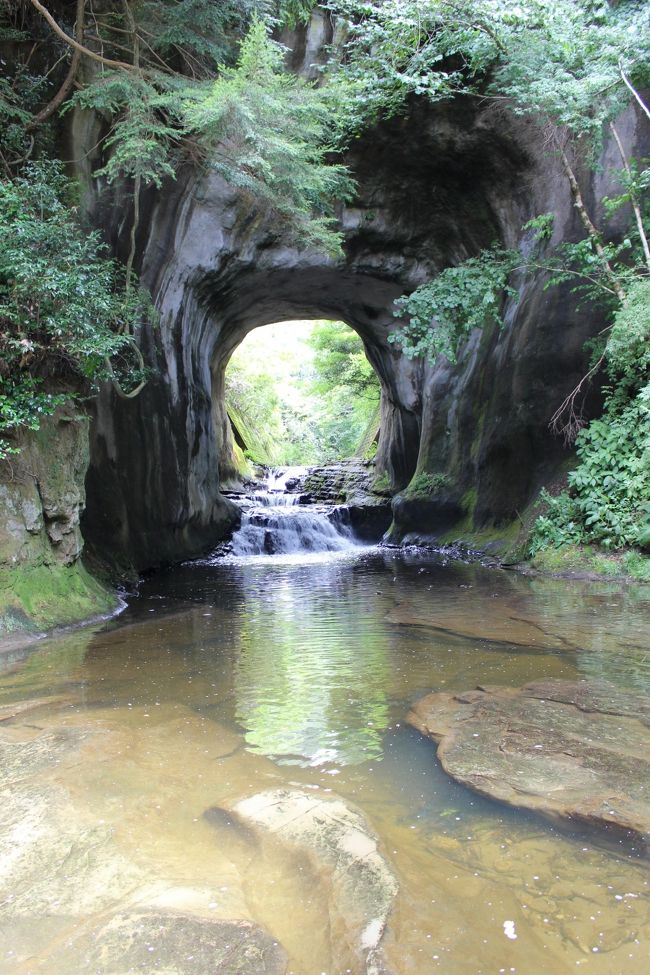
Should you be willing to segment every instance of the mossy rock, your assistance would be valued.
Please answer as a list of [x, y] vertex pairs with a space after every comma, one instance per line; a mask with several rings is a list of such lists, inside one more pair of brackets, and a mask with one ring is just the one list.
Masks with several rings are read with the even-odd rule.
[[93, 578], [80, 563], [69, 566], [60, 565], [7, 568], [0, 569], [0, 639], [21, 633], [36, 632], [81, 621], [113, 612], [118, 604], [117, 597]]

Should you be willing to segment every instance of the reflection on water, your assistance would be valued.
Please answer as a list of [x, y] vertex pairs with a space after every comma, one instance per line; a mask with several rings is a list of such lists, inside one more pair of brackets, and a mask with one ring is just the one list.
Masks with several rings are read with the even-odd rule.
[[390, 641], [376, 597], [350, 570], [350, 563], [339, 563], [242, 568], [239, 579], [242, 589], [263, 587], [241, 622], [240, 649], [235, 668], [236, 717], [245, 730], [247, 745], [253, 750], [275, 757], [280, 763], [317, 765], [328, 763], [344, 765], [381, 757], [382, 736], [390, 720], [386, 694], [390, 691]]
[[[395, 975], [574, 971], [584, 966], [603, 975], [645, 973], [650, 955], [650, 919], [646, 865], [579, 834], [573, 836], [472, 794], [448, 779], [435, 761], [433, 746], [402, 723], [411, 701], [432, 690], [468, 689], [479, 683], [518, 685], [542, 677], [602, 676], [623, 686], [650, 689], [649, 588], [538, 579], [407, 555], [369, 550], [298, 562], [284, 557], [189, 565], [148, 579], [121, 618], [105, 626], [62, 636], [6, 661], [0, 681], [0, 706], [23, 701], [7, 727], [9, 759], [21, 755], [26, 774], [20, 789], [5, 797], [4, 817], [20, 799], [22, 831], [33, 829], [37, 865], [9, 861], [0, 868], [2, 940], [0, 972], [70, 975], [69, 962], [58, 961], [60, 945], [94, 916], [146, 896], [157, 903], [197, 903], [218, 917], [254, 917], [287, 947], [293, 975], [342, 975], [321, 920], [325, 909], [312, 879], [276, 851], [261, 849], [220, 810], [255, 792], [280, 786], [335, 792], [365, 812], [401, 885], [385, 948]], [[28, 912], [45, 919], [36, 926]]]

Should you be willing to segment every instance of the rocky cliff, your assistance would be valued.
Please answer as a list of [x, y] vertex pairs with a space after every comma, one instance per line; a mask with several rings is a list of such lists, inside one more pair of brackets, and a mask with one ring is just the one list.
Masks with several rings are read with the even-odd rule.
[[80, 529], [80, 517], [85, 501], [84, 481], [89, 461], [88, 418], [68, 409], [60, 408], [54, 416], [43, 419], [38, 432], [21, 434], [13, 444], [21, 451], [0, 464], [0, 638], [108, 612], [116, 606], [116, 601], [79, 564], [83, 541]]
[[[545, 291], [543, 277], [522, 280], [519, 299], [507, 301], [504, 329], [472, 334], [457, 366], [409, 361], [387, 340], [394, 321], [393, 300], [441, 269], [500, 239], [508, 247], [530, 247], [520, 227], [536, 213], [554, 212], [555, 230], [550, 246], [583, 236], [567, 182], [537, 127], [500, 111], [460, 102], [448, 105], [414, 104], [407, 117], [382, 123], [356, 143], [349, 159], [360, 186], [357, 201], [339, 213], [346, 237], [345, 259], [339, 262], [288, 246], [279, 227], [264, 223], [234, 189], [213, 175], [186, 172], [162, 193], [146, 198], [147, 218], [141, 225], [139, 246], [141, 279], [151, 288], [160, 312], [160, 326], [143, 336], [143, 346], [158, 375], [138, 400], [124, 405], [108, 392], [101, 396], [93, 429], [84, 534], [99, 552], [140, 567], [191, 555], [210, 546], [230, 524], [235, 514], [219, 494], [219, 473], [231, 475], [231, 436], [223, 403], [223, 375], [230, 353], [250, 329], [284, 319], [318, 317], [343, 319], [359, 333], [382, 384], [382, 417], [376, 471], [395, 491], [393, 539], [408, 535], [507, 535], [541, 487], [564, 469], [572, 456], [548, 429], [549, 417], [586, 368], [585, 341], [603, 326], [597, 311], [578, 307], [567, 287]], [[589, 204], [597, 213], [607, 191], [613, 148], [606, 145], [597, 176], [583, 175]], [[106, 193], [97, 203], [99, 217], [113, 227], [115, 246], [124, 245], [130, 218]], [[618, 126], [630, 147], [635, 144], [637, 120], [632, 110]], [[415, 473], [429, 475], [430, 490], [402, 493]]]
[[[139, 398], [125, 403], [108, 388], [99, 395], [91, 426], [85, 509], [81, 524], [86, 543], [102, 558], [119, 566], [139, 569], [207, 551], [236, 520], [236, 508], [219, 492], [220, 476], [232, 474], [232, 437], [224, 405], [224, 369], [234, 348], [252, 328], [292, 318], [337, 318], [357, 330], [381, 381], [382, 399], [377, 474], [395, 492], [392, 537], [398, 540], [413, 532], [430, 536], [506, 535], [541, 487], [564, 469], [572, 456], [548, 430], [549, 417], [586, 368], [585, 341], [603, 326], [597, 311], [578, 306], [567, 288], [545, 291], [543, 277], [522, 280], [519, 299], [506, 302], [505, 327], [472, 334], [457, 366], [409, 361], [387, 339], [394, 324], [393, 301], [442, 269], [499, 240], [509, 247], [530, 247], [521, 225], [536, 214], [552, 211], [556, 218], [552, 246], [583, 236], [566, 180], [536, 125], [493, 108], [461, 100], [448, 104], [414, 103], [405, 117], [384, 122], [355, 142], [348, 158], [360, 187], [355, 204], [341, 209], [340, 220], [345, 233], [345, 259], [338, 261], [288, 245], [281, 225], [262, 220], [245, 196], [213, 174], [188, 168], [160, 191], [142, 192], [137, 239], [137, 271], [155, 298], [161, 320], [140, 336], [143, 353], [155, 374]], [[127, 255], [133, 203], [125, 187], [110, 188], [90, 179], [96, 125], [86, 113], [76, 112], [69, 133], [71, 153], [88, 188], [88, 208], [118, 254]], [[329, 33], [317, 14], [306, 34], [293, 38], [293, 67], [308, 73]], [[616, 148], [606, 144], [596, 176], [582, 174], [588, 205], [599, 213], [601, 199], [611, 190], [609, 172]], [[632, 109], [620, 121], [619, 130], [632, 151], [638, 150], [637, 117]]]

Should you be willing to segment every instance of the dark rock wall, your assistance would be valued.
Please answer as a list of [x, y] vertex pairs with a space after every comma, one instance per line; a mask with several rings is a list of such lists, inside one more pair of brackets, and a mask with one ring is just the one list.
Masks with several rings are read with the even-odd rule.
[[11, 444], [21, 452], [0, 463], [0, 571], [31, 566], [71, 566], [80, 555], [83, 543], [79, 525], [85, 499], [84, 480], [89, 460], [87, 418], [69, 409], [59, 408], [52, 417], [43, 418], [39, 432], [24, 431]]
[[[603, 325], [597, 313], [577, 306], [567, 289], [544, 291], [542, 277], [523, 281], [519, 300], [505, 307], [506, 328], [472, 335], [457, 367], [408, 361], [386, 340], [393, 323], [393, 300], [444, 267], [473, 254], [498, 239], [508, 246], [531, 246], [521, 233], [522, 223], [539, 212], [554, 211], [557, 225], [552, 245], [583, 236], [566, 181], [537, 128], [503, 113], [462, 101], [449, 105], [414, 104], [407, 118], [390, 120], [356, 142], [349, 158], [359, 182], [358, 199], [339, 214], [346, 236], [345, 260], [338, 262], [288, 245], [281, 225], [261, 218], [241, 195], [215, 175], [187, 170], [160, 192], [143, 194], [137, 265], [144, 284], [151, 288], [160, 314], [159, 326], [142, 334], [142, 346], [156, 374], [138, 400], [123, 402], [107, 389], [99, 397], [92, 432], [83, 535], [97, 553], [115, 563], [142, 568], [206, 551], [233, 525], [237, 513], [219, 493], [219, 468], [229, 476], [230, 432], [223, 404], [223, 371], [234, 348], [251, 329], [274, 321], [324, 317], [342, 319], [358, 331], [382, 384], [382, 422], [376, 469], [399, 492], [417, 471], [444, 475], [435, 496], [423, 503], [402, 495], [395, 502], [395, 538], [409, 531], [443, 531], [460, 521], [473, 528], [506, 524], [525, 508], [541, 485], [557, 474], [569, 455], [547, 428], [549, 417], [583, 372], [587, 359], [582, 344]], [[118, 253], [125, 254], [132, 210], [125, 189], [95, 186], [89, 200], [95, 221], [106, 229]], [[585, 178], [588, 202], [598, 211], [601, 197], [612, 190], [607, 171], [616, 161], [607, 145], [598, 176]], [[93, 133], [89, 121], [79, 116], [72, 127], [75, 156], [81, 159]], [[637, 118], [632, 110], [621, 121], [620, 130], [629, 147], [637, 140]], [[306, 38], [304, 52], [318, 48]]]

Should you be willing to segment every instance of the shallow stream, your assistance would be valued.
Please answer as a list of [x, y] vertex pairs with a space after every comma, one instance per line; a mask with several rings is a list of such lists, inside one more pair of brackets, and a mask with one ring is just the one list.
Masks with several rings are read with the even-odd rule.
[[[28, 652], [0, 660], [0, 706], [26, 702], [8, 724], [19, 772], [0, 809], [0, 830], [6, 837], [0, 868], [0, 972], [73, 975], [65, 945], [102, 917], [140, 901], [257, 921], [286, 947], [292, 975], [338, 975], [356, 971], [354, 959], [342, 962], [317, 869], [274, 847], [263, 847], [219, 810], [262, 790], [288, 788], [341, 798], [363, 811], [399, 884], [384, 943], [385, 962], [394, 975], [593, 972], [602, 975], [645, 975], [650, 964], [650, 892], [647, 862], [591, 836], [562, 832], [540, 819], [506, 809], [453, 783], [436, 764], [435, 747], [403, 723], [411, 702], [431, 690], [471, 689], [481, 682], [518, 686], [535, 678], [604, 676], [623, 686], [650, 689], [650, 587], [534, 578], [416, 553], [357, 548], [324, 554], [233, 557], [190, 564], [147, 579], [122, 615], [109, 623], [47, 640]], [[162, 961], [142, 971], [165, 971]]]

